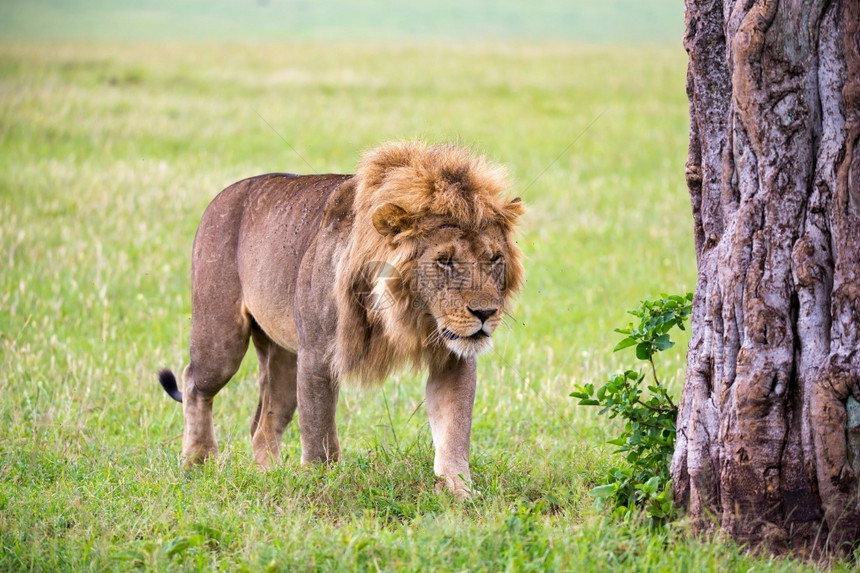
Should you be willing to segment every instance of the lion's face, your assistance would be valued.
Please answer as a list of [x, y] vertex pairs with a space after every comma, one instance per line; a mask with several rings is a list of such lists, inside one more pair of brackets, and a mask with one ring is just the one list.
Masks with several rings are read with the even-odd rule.
[[480, 232], [462, 229], [455, 225], [443, 223], [431, 233], [419, 250], [412, 270], [410, 284], [413, 297], [412, 307], [423, 312], [430, 331], [427, 344], [442, 344], [459, 356], [475, 355], [491, 347], [491, 335], [502, 322], [507, 291], [507, 241], [501, 229], [495, 225]]
[[414, 279], [416, 300], [425, 307], [434, 324], [434, 337], [460, 356], [476, 354], [490, 347], [492, 334], [502, 321], [505, 302], [506, 278], [506, 243], [500, 229], [494, 227], [483, 233], [470, 232], [451, 225], [443, 225], [430, 243], [426, 245], [417, 262]]
[[[432, 216], [416, 221], [406, 210], [394, 205], [385, 205], [376, 211], [373, 222], [377, 231], [396, 244], [401, 244], [400, 256], [406, 251], [411, 254], [392, 262], [397, 271], [395, 281], [381, 273], [373, 286], [375, 301], [383, 301], [391, 293], [395, 299], [405, 302], [425, 334], [424, 346], [431, 347], [442, 345], [461, 357], [477, 354], [491, 347], [491, 336], [502, 321], [508, 295], [518, 289], [521, 278], [520, 254], [510, 237], [510, 226], [501, 221], [476, 228], [466, 228], [443, 216]], [[396, 305], [387, 309], [389, 320], [397, 317], [403, 307]], [[518, 198], [507, 206], [516, 214], [522, 212]]]

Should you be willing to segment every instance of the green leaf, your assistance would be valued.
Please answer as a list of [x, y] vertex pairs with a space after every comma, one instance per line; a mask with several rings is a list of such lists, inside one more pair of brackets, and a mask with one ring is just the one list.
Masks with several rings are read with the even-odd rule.
[[643, 360], [647, 360], [652, 356], [651, 345], [649, 342], [640, 342], [636, 347], [636, 355], [638, 359]]
[[612, 352], [617, 352], [621, 350], [637, 344], [637, 340], [631, 337], [627, 337], [619, 342], [614, 348]]
[[648, 492], [655, 492], [658, 490], [660, 483], [660, 476], [652, 476], [644, 485]]
[[602, 498], [610, 496], [614, 494], [616, 489], [616, 484], [605, 484], [596, 487], [592, 489], [589, 493], [590, 496], [596, 498]]
[[660, 334], [655, 340], [654, 344], [657, 350], [661, 351], [665, 350], [674, 346], [674, 342], [670, 340], [670, 334]]

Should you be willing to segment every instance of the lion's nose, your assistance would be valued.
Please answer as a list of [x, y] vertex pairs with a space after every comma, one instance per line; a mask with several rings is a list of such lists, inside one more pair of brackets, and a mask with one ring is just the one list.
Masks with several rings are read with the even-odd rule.
[[473, 315], [481, 320], [482, 323], [495, 314], [499, 310], [496, 308], [486, 308], [474, 309], [468, 306], [467, 307], [468, 311]]

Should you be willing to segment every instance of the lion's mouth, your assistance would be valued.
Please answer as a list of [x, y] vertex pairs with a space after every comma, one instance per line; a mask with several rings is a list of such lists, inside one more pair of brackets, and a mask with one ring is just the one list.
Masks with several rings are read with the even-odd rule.
[[462, 339], [476, 342], [484, 339], [489, 337], [490, 335], [486, 333], [483, 329], [480, 329], [476, 332], [471, 335], [463, 337], [446, 328], [442, 330], [442, 335], [447, 339], [453, 341]]
[[470, 356], [474, 356], [489, 349], [492, 343], [491, 335], [482, 328], [471, 334], [466, 336], [460, 335], [446, 328], [442, 328], [439, 332], [445, 341], [445, 345], [451, 351], [461, 358]]
[[442, 334], [446, 339], [451, 340], [457, 340], [461, 337], [446, 328], [442, 330]]

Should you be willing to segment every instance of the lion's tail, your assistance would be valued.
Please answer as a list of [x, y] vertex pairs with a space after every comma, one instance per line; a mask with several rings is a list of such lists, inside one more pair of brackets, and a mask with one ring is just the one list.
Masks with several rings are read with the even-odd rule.
[[176, 379], [172, 371], [168, 369], [163, 369], [159, 371], [158, 377], [160, 384], [168, 395], [176, 401], [182, 403], [183, 399], [182, 393], [178, 388]]

